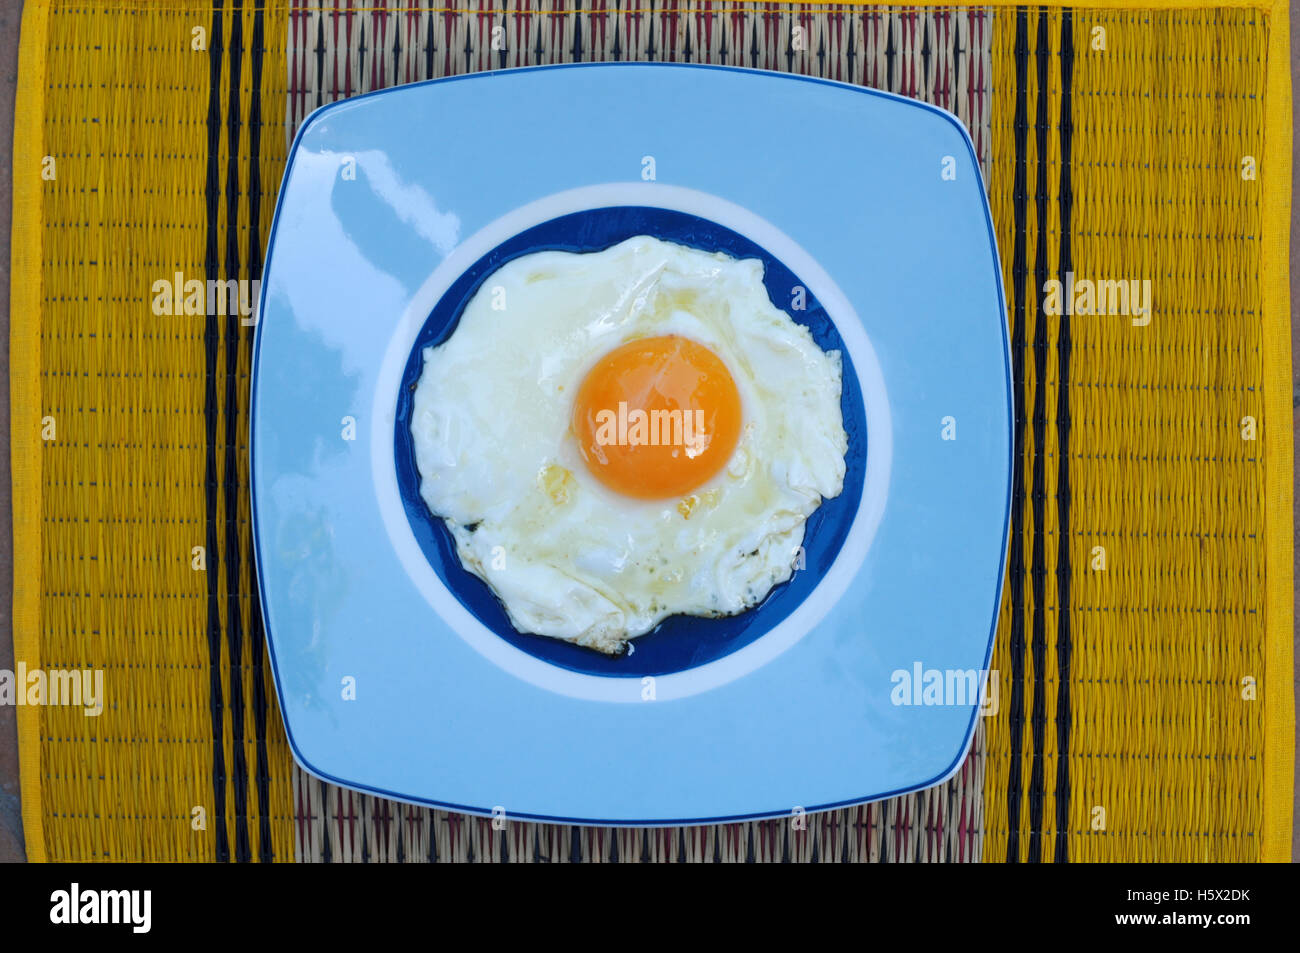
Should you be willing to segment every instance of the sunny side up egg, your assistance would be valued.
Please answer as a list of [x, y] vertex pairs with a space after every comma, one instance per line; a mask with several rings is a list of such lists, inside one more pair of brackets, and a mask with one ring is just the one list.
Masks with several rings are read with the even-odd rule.
[[432, 513], [446, 521], [463, 566], [491, 586], [516, 629], [615, 654], [670, 615], [721, 616], [746, 611], [791, 576], [809, 514], [843, 489], [847, 440], [840, 409], [842, 374], [839, 352], [823, 352], [806, 329], [772, 304], [763, 283], [763, 265], [639, 235], [598, 253], [537, 252], [514, 259], [489, 276], [468, 303], [451, 337], [424, 352], [424, 368], [414, 395], [411, 427], [422, 496]]

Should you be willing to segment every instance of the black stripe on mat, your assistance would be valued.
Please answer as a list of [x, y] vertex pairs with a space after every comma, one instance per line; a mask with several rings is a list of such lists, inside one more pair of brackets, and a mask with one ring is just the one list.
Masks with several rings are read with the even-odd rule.
[[1012, 666], [1009, 720], [1010, 752], [1008, 779], [1008, 828], [1007, 861], [1016, 862], [1019, 857], [1019, 834], [1022, 787], [1021, 783], [1022, 729], [1024, 714], [1024, 550], [1023, 539], [1025, 399], [1024, 368], [1026, 297], [1027, 134], [1028, 10], [1018, 6], [1015, 47], [1016, 69], [1016, 103], [1014, 117], [1015, 161], [1013, 197], [1014, 213], [1014, 242], [1012, 274], [1015, 311], [1012, 350], [1016, 456], [1014, 465], [1009, 556], [1011, 599], [1010, 661]]
[[[253, 709], [256, 739], [256, 783], [259, 819], [259, 860], [265, 862], [273, 860], [270, 819], [269, 764], [267, 745], [267, 701], [263, 667], [264, 661], [264, 639], [258, 586], [252, 576], [255, 563], [251, 550], [247, 556], [250, 569], [250, 643], [253, 690]], [[262, 73], [264, 36], [264, 5], [259, 1], [254, 8], [252, 46], [250, 52], [251, 92], [248, 128], [250, 161], [248, 196], [249, 245], [248, 279], [260, 282], [262, 276], [262, 261], [260, 245], [260, 203], [262, 195], [259, 166], [261, 121], [260, 108], [260, 89]], [[252, 332], [250, 328], [248, 343], [251, 357]], [[251, 490], [251, 473], [248, 484]]]
[[1040, 295], [1048, 279], [1048, 156], [1050, 49], [1047, 11], [1040, 8], [1036, 38], [1037, 92], [1036, 117], [1036, 199], [1037, 233], [1034, 290], [1036, 298], [1036, 316], [1034, 337], [1035, 383], [1033, 422], [1034, 440], [1032, 504], [1034, 516], [1031, 577], [1034, 601], [1031, 650], [1033, 661], [1032, 761], [1029, 794], [1030, 823], [1029, 828], [1028, 861], [1037, 862], [1043, 856], [1041, 831], [1044, 803], [1044, 743], [1046, 723], [1046, 542], [1044, 525], [1046, 506], [1046, 407], [1048, 344], [1046, 313]]
[[[223, 862], [230, 858], [225, 819], [226, 785], [223, 742], [223, 696], [220, 671], [221, 637], [217, 519], [217, 475], [216, 458], [217, 400], [216, 387], [217, 351], [219, 332], [216, 316], [208, 308], [204, 332], [205, 352], [205, 485], [207, 584], [210, 713], [213, 735], [213, 803], [209, 821], [214, 831], [216, 860]], [[221, 132], [221, 117], [219, 84], [222, 65], [223, 24], [222, 0], [214, 0], [211, 40], [209, 47], [210, 86], [207, 118], [208, 152], [205, 193], [206, 199], [206, 231], [205, 274], [208, 281], [218, 279], [218, 198], [220, 190], [219, 152]]]
[[[1059, 675], [1056, 716], [1057, 736], [1057, 757], [1055, 795], [1056, 821], [1055, 862], [1068, 861], [1069, 799], [1070, 794], [1069, 751], [1071, 720], [1070, 667], [1072, 636], [1069, 617], [1071, 570], [1069, 546], [1070, 484], [1069, 473], [1070, 387], [1070, 319], [1067, 309], [1063, 309], [1058, 337], [1058, 388], [1057, 419], [1059, 452], [1057, 493], [1059, 534], [1057, 570], [1058, 584], [1058, 626], [1056, 648]], [[1073, 201], [1071, 174], [1073, 40], [1071, 10], [1063, 9], [1060, 46], [1061, 68], [1061, 99], [1060, 138], [1061, 160], [1059, 206], [1061, 229], [1058, 270], [1062, 279], [1072, 268], [1071, 230]]]
[[[238, 449], [240, 416], [238, 410], [238, 363], [240, 344], [240, 316], [237, 300], [227, 303], [225, 342], [225, 408], [223, 493], [225, 517], [224, 551], [226, 562], [227, 633], [232, 739], [232, 783], [235, 805], [235, 861], [246, 862], [251, 859], [247, 820], [248, 776], [244, 747], [243, 628], [241, 613], [241, 566], [239, 509]], [[239, 200], [240, 85], [242, 62], [242, 10], [240, 0], [231, 3], [231, 30], [229, 48], [227, 125], [226, 220], [225, 277], [241, 277], [238, 218]]]

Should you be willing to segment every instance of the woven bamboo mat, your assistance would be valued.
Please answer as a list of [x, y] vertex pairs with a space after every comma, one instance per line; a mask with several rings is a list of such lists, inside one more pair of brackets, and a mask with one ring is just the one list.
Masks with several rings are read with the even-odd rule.
[[[1286, 5], [1153, 3], [1139, 12], [1117, 4], [894, 8], [831, 4], [522, 0], [425, 6], [373, 0], [285, 2], [28, 2], [24, 14], [15, 145], [11, 376], [15, 526], [15, 651], [27, 668], [104, 670], [106, 709], [95, 719], [70, 706], [19, 708], [24, 826], [32, 859], [395, 861], [758, 861], [1253, 860], [1289, 858], [1292, 753], [1289, 348], [1286, 274], [1291, 132]], [[351, 793], [306, 776], [291, 761], [270, 680], [251, 570], [246, 445], [251, 328], [235, 316], [157, 317], [150, 308], [153, 282], [173, 277], [257, 279], [288, 144], [298, 124], [319, 104], [403, 82], [516, 65], [614, 59], [725, 63], [828, 77], [897, 92], [949, 108], [968, 126], [985, 174], [1004, 264], [1015, 367], [1018, 455], [1008, 578], [996, 649], [1001, 701], [951, 782], [910, 796], [810, 817], [805, 830], [783, 821], [652, 831], [492, 823]], [[1079, 281], [1150, 281], [1149, 309], [1132, 314], [1051, 314], [1043, 288], [1072, 274]]]

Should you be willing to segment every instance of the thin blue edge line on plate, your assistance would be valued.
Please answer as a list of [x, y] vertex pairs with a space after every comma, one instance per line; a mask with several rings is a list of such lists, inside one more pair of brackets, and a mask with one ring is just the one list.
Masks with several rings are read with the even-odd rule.
[[[488, 629], [518, 649], [552, 665], [598, 677], [637, 678], [676, 673], [716, 661], [761, 638], [798, 607], [811, 594], [842, 548], [860, 504], [865, 477], [869, 436], [856, 369], [833, 321], [810, 291], [805, 291], [806, 307], [796, 311], [788, 303], [795, 287], [806, 286], [782, 261], [753, 240], [696, 214], [647, 206], [623, 205], [598, 207], [563, 215], [518, 232], [483, 255], [459, 276], [436, 303], [419, 331], [399, 381], [394, 428], [395, 467], [403, 508], [418, 545], [449, 592]], [[840, 406], [848, 443], [843, 490], [835, 497], [824, 500], [806, 521], [801, 558], [790, 579], [773, 587], [759, 603], [736, 615], [712, 618], [674, 614], [630, 644], [631, 652], [614, 657], [561, 640], [519, 631], [513, 626], [501, 602], [485, 582], [462, 566], [451, 532], [423, 501], [411, 425], [415, 389], [424, 372], [424, 349], [440, 345], [453, 336], [466, 307], [485, 282], [512, 260], [540, 251], [597, 252], [643, 234], [708, 252], [720, 251], [738, 259], [759, 259], [764, 265], [763, 282], [771, 302], [795, 322], [808, 329], [820, 349], [840, 352], [843, 370]]]
[[[637, 68], [722, 71], [831, 86], [929, 111], [956, 127], [974, 168], [980, 166], [968, 133], [956, 116], [932, 104], [869, 88], [815, 77], [738, 67], [703, 64], [647, 63], [573, 63], [526, 67], [440, 78], [367, 93], [320, 106], [301, 123], [290, 149], [280, 187], [268, 240], [255, 331], [250, 379], [249, 442], [250, 510], [258, 589], [275, 687], [290, 749], [301, 768], [324, 781], [398, 801], [480, 816], [492, 816], [491, 809], [414, 797], [342, 779], [313, 767], [303, 756], [294, 739], [288, 719], [284, 717], [285, 706], [260, 567], [262, 559], [254, 484], [256, 399], [262, 322], [275, 237], [287, 184], [301, 140], [309, 126], [326, 113], [362, 99], [440, 83], [489, 79], [494, 76], [566, 69], [618, 69]], [[993, 650], [1005, 576], [1015, 454], [1014, 425], [1009, 412], [1013, 404], [1009, 334], [1001, 266], [987, 195], [979, 190], [992, 254], [992, 265], [1000, 310], [1008, 416], [1008, 478], [1004, 509], [1003, 539], [988, 642], [983, 667], [987, 671]], [[629, 820], [608, 820], [516, 813], [511, 818], [540, 822], [621, 827], [672, 826], [729, 823], [788, 816], [789, 806], [776, 810], [718, 817]], [[805, 808], [808, 814], [891, 798], [934, 786], [950, 778], [959, 768], [974, 736], [978, 705], [973, 705], [965, 737], [947, 768], [932, 779], [893, 790]]]

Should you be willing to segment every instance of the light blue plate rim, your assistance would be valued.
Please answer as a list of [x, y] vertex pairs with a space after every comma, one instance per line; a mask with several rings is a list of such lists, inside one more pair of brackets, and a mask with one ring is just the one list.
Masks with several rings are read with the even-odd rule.
[[[267, 241], [252, 352], [250, 379], [249, 432], [250, 518], [259, 601], [273, 680], [291, 753], [301, 769], [326, 782], [395, 801], [484, 817], [494, 817], [494, 809], [399, 793], [341, 777], [313, 766], [300, 751], [287, 715], [279, 664], [267, 611], [267, 601], [263, 573], [263, 544], [259, 531], [257, 496], [253, 491], [256, 447], [254, 440], [263, 320], [269, 284], [266, 280], [287, 184], [301, 141], [311, 125], [333, 111], [369, 99], [409, 89], [501, 76], [565, 70], [645, 68], [751, 74], [837, 88], [918, 108], [944, 119], [957, 130], [974, 169], [980, 165], [967, 129], [954, 114], [933, 104], [862, 86], [798, 74], [723, 65], [652, 62], [591, 62], [540, 65], [450, 76], [372, 91], [322, 105], [311, 112], [300, 124], [288, 152]], [[686, 826], [742, 822], [791, 816], [788, 808], [725, 815], [648, 819], [605, 819], [511, 811], [508, 818], [535, 822], [624, 828]], [[968, 753], [980, 714], [978, 705], [973, 705], [964, 738], [948, 767], [928, 780], [804, 808], [807, 814], [881, 801], [936, 786], [956, 775]], [[1007, 418], [1007, 474], [1002, 539], [989, 635], [982, 665], [987, 672], [993, 653], [1005, 579], [1015, 460], [1014, 418]], [[1000, 313], [1005, 317], [1007, 308], [996, 235], [986, 192], [980, 190]], [[1014, 402], [1009, 329], [1006, 320], [999, 322], [1003, 343], [1006, 406], [1013, 412]]]

